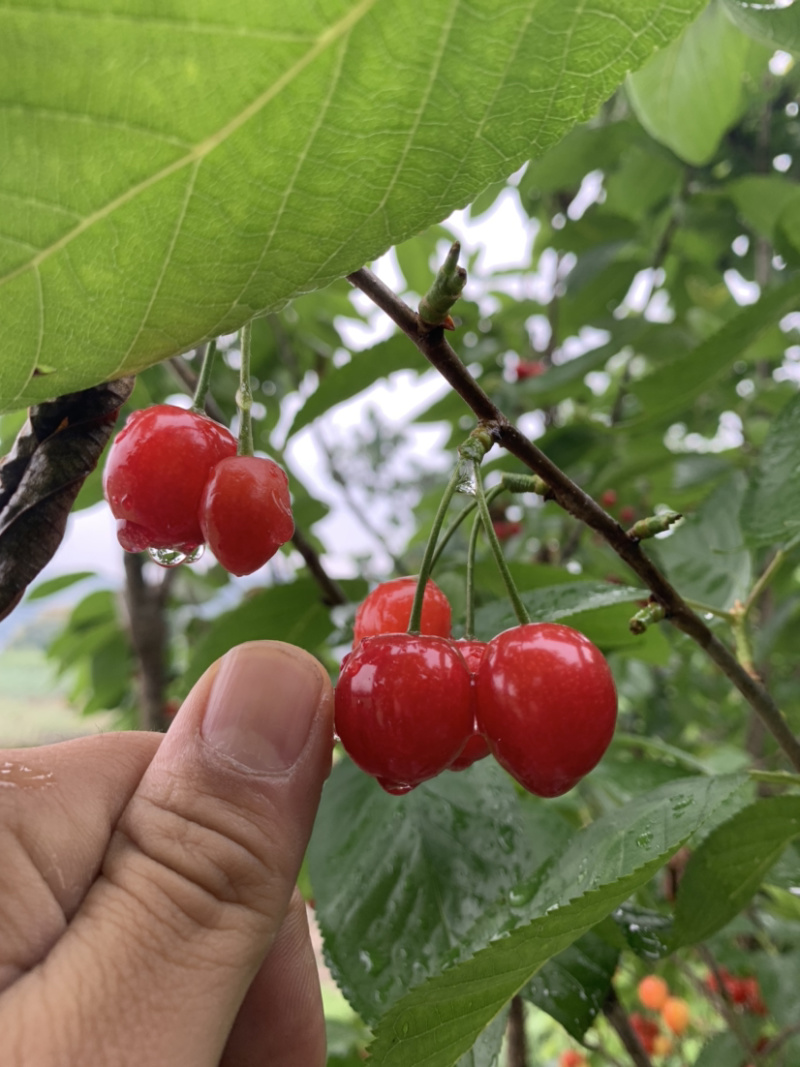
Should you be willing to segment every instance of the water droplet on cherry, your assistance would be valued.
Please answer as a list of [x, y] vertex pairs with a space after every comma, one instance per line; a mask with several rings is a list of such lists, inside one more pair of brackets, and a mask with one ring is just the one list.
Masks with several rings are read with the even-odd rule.
[[157, 548], [151, 547], [147, 549], [148, 553], [153, 561], [165, 568], [172, 568], [184, 563], [193, 563], [200, 559], [204, 550], [204, 544], [194, 546], [188, 545], [172, 548]]

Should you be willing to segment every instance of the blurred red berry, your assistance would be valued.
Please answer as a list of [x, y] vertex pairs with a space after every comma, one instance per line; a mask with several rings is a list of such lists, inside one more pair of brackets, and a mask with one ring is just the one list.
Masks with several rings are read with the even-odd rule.
[[542, 361], [536, 360], [520, 360], [515, 369], [516, 380], [520, 381], [540, 376], [546, 372], [546, 366]]
[[628, 504], [620, 509], [620, 522], [624, 525], [632, 524], [635, 520], [636, 516], [636, 510]]
[[519, 534], [522, 530], [522, 523], [518, 521], [500, 520], [494, 520], [492, 524], [494, 530], [497, 536], [500, 541], [505, 541]]
[[604, 508], [610, 508], [616, 505], [618, 497], [616, 491], [612, 489], [607, 489], [600, 495], [600, 502]]

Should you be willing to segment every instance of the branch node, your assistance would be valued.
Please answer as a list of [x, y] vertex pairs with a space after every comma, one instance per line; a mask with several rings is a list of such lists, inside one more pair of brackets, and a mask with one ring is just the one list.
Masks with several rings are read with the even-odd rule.
[[666, 610], [662, 605], [655, 602], [650, 602], [632, 617], [629, 623], [629, 628], [632, 633], [636, 635], [644, 634], [650, 626], [666, 618]]
[[458, 257], [460, 253], [460, 243], [455, 240], [449, 251], [444, 263], [438, 272], [430, 288], [420, 302], [418, 314], [422, 327], [427, 330], [438, 327], [454, 331], [455, 325], [449, 313], [450, 309], [460, 297], [467, 280], [467, 271], [458, 265]]
[[651, 538], [667, 530], [684, 516], [680, 513], [669, 510], [637, 521], [627, 532], [627, 536], [635, 542]]

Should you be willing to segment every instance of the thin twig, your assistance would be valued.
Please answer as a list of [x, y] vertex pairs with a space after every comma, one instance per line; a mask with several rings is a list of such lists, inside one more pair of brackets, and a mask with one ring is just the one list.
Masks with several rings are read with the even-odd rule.
[[527, 1041], [525, 1029], [525, 1015], [524, 1004], [521, 996], [517, 995], [511, 999], [507, 1028], [508, 1049], [507, 1062], [507, 1067], [529, 1067]]
[[626, 1011], [618, 999], [613, 986], [603, 1007], [603, 1013], [618, 1036], [625, 1049], [628, 1053], [635, 1067], [653, 1067], [652, 1063], [630, 1022]]
[[795, 768], [800, 771], [800, 742], [792, 733], [780, 709], [765, 688], [742, 668], [733, 654], [689, 607], [656, 566], [628, 536], [622, 527], [510, 422], [474, 379], [445, 338], [441, 328], [426, 331], [415, 312], [370, 271], [362, 269], [349, 275], [348, 280], [362, 291], [393, 320], [466, 403], [495, 441], [543, 479], [562, 508], [598, 532], [639, 577], [663, 607], [670, 622], [702, 647], [759, 715]]
[[784, 549], [778, 549], [770, 562], [756, 581], [750, 591], [742, 607], [742, 615], [745, 616], [749, 614], [759, 597], [771, 580], [777, 570], [784, 561], [786, 553]]

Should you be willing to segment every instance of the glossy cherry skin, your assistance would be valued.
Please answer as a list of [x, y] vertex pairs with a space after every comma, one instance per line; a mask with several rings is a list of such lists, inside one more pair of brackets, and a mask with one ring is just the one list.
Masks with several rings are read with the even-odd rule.
[[477, 723], [497, 761], [529, 792], [545, 797], [555, 797], [568, 791], [597, 764], [611, 741], [616, 721], [617, 699], [613, 678], [603, 654], [585, 636], [567, 626], [546, 623], [524, 625], [505, 631], [490, 641], [477, 675]]
[[401, 793], [442, 772], [462, 749], [473, 728], [470, 676], [463, 658], [450, 641], [438, 636], [420, 636], [396, 633], [365, 638], [345, 661], [335, 691], [335, 730], [348, 754], [360, 768], [377, 779], [388, 792]]
[[118, 523], [120, 543], [129, 551], [141, 551], [140, 547], [171, 548], [182, 545], [198, 545], [203, 539], [198, 516], [200, 500], [211, 469], [223, 458], [236, 454], [236, 440], [226, 428], [206, 417], [171, 405], [158, 405], [132, 413], [111, 447], [105, 467], [103, 481], [104, 494]]
[[[370, 593], [359, 607], [355, 618], [353, 644], [355, 648], [364, 637], [388, 633], [404, 633], [408, 628], [417, 582], [416, 577], [403, 577], [383, 583]], [[432, 580], [428, 579], [423, 600], [420, 632], [424, 635], [451, 636], [451, 607], [445, 595]]]
[[[464, 747], [454, 761], [450, 764], [449, 769], [455, 771], [462, 770], [490, 754], [489, 746], [484, 736], [479, 731], [474, 718], [473, 730]], [[473, 639], [462, 639], [453, 643], [464, 658], [470, 675], [474, 717], [476, 695], [476, 675], [487, 648], [487, 643]]]
[[210, 475], [200, 500], [199, 515], [203, 538], [221, 565], [235, 576], [248, 575], [264, 565], [293, 534], [294, 529], [287, 475], [279, 465], [267, 458], [251, 456], [234, 456], [217, 463]]

